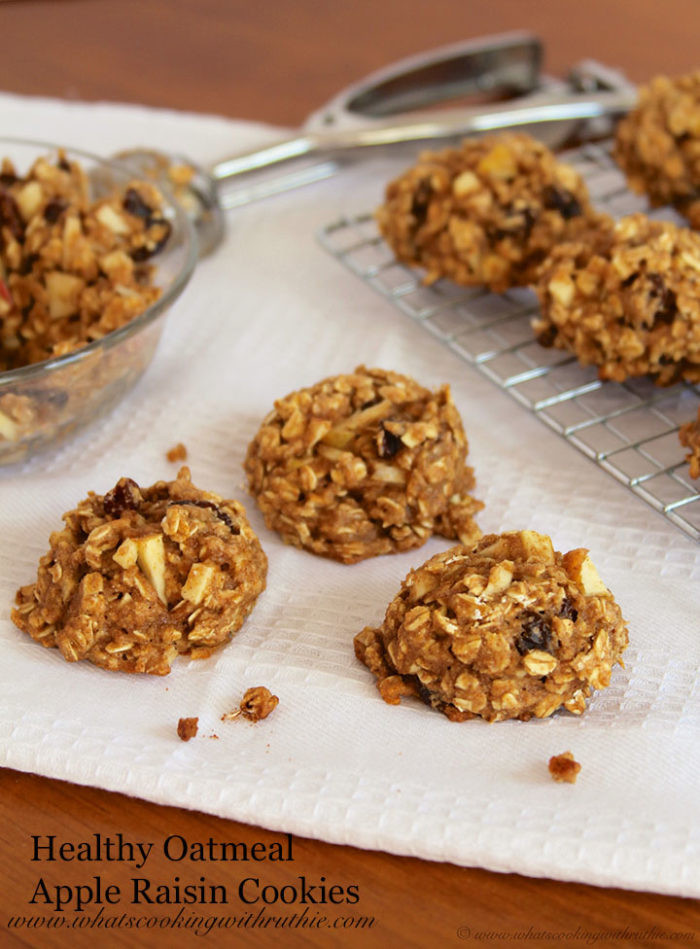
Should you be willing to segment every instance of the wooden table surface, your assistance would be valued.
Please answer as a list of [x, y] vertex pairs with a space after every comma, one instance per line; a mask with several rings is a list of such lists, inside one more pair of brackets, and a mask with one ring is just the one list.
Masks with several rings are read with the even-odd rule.
[[[700, 22], [699, 0], [560, 0], [492, 0], [482, 4], [439, 0], [32, 0], [0, 3], [0, 88], [7, 91], [85, 100], [106, 99], [209, 112], [294, 126], [341, 87], [396, 58], [461, 39], [526, 27], [546, 41], [546, 68], [555, 75], [587, 56], [624, 69], [630, 78], [640, 82], [659, 72], [673, 74], [699, 67], [697, 45]], [[552, 945], [677, 946], [700, 942], [700, 905], [697, 901], [491, 873], [294, 838], [292, 863], [202, 864], [203, 872], [234, 891], [243, 876], [259, 877], [262, 885], [283, 886], [299, 878], [358, 887], [359, 902], [351, 906], [309, 907], [312, 912], [365, 918], [359, 929], [310, 928], [301, 924], [283, 931], [241, 927], [215, 930], [207, 937], [212, 945], [365, 946]], [[2, 945], [36, 947], [194, 945], [198, 937], [183, 924], [162, 930], [53, 927], [5, 930], [9, 917], [41, 912], [28, 903], [44, 865], [31, 862], [32, 835], [52, 835], [76, 842], [94, 835], [155, 843], [148, 871], [154, 886], [172, 881], [180, 864], [169, 862], [159, 850], [168, 836], [179, 835], [193, 841], [283, 843], [283, 835], [194, 812], [163, 807], [111, 793], [5, 769], [0, 800]], [[126, 885], [130, 872], [115, 865], [69, 863], [45, 871], [46, 886], [74, 886], [104, 872], [106, 882]], [[174, 916], [177, 907], [155, 907]], [[268, 916], [280, 907], [264, 906]]]

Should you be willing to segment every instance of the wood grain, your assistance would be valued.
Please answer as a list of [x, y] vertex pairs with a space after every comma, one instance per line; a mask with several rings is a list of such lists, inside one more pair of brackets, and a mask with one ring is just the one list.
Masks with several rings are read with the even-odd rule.
[[[359, 887], [360, 903], [339, 910], [375, 919], [372, 927], [355, 931], [319, 930], [287, 930], [283, 942], [290, 947], [325, 946], [412, 947], [498, 945], [515, 944], [518, 932], [594, 933], [602, 945], [662, 946], [685, 943], [653, 936], [655, 932], [694, 934], [700, 921], [696, 901], [491, 873], [294, 838], [292, 863], [210, 863], [203, 865], [168, 862], [161, 851], [164, 840], [175, 833], [191, 841], [270, 842], [283, 840], [282, 835], [204, 814], [155, 805], [120, 795], [5, 770], [0, 780], [3, 815], [1, 872], [5, 887], [3, 905], [7, 913], [40, 912], [27, 904], [42, 872], [50, 884], [88, 882], [97, 872], [129, 893], [129, 879], [144, 874], [155, 882], [198, 880], [202, 873], [234, 894], [240, 881], [250, 876], [276, 886], [297, 882], [297, 877]], [[90, 840], [95, 833], [115, 836], [121, 832], [128, 840], [152, 842], [156, 845], [142, 873], [117, 864], [50, 865], [32, 862], [32, 835], [53, 834], [62, 841]], [[25, 941], [28, 933], [12, 934], [10, 945], [54, 947], [95, 945], [95, 931], [65, 931], [42, 930], [40, 942]], [[109, 946], [160, 945], [148, 934], [116, 929], [109, 935]], [[266, 930], [235, 930], [235, 945], [266, 946], [281, 938]], [[546, 936], [521, 942], [527, 946], [585, 944], [578, 940], [553, 940]], [[167, 930], [167, 941], [176, 946], [192, 944], [187, 930]], [[626, 929], [638, 936], [627, 941], [601, 939], [606, 932]], [[204, 912], [240, 914], [241, 907], [204, 906]], [[477, 940], [478, 933], [503, 933], [506, 939]], [[468, 927], [472, 938], [458, 938], [459, 927]], [[144, 908], [143, 913], [170, 911], [170, 907]], [[333, 916], [334, 907], [320, 907]], [[280, 909], [269, 905], [270, 915]]]
[[[8, 91], [77, 99], [135, 102], [294, 125], [346, 84], [396, 58], [459, 39], [518, 28], [534, 30], [546, 41], [548, 71], [559, 75], [580, 58], [591, 56], [623, 69], [638, 82], [658, 72], [675, 73], [698, 67], [697, 40], [700, 12], [697, 0], [563, 0], [526, 4], [519, 0], [494, 0], [481, 4], [436, 0], [334, 0], [92, 0], [37, 0], [0, 3], [0, 87]], [[299, 877], [357, 886], [361, 898], [352, 913], [375, 918], [374, 927], [360, 930], [227, 930], [208, 937], [212, 945], [358, 946], [585, 945], [580, 932], [596, 934], [597, 945], [678, 946], [700, 940], [700, 905], [696, 901], [503, 875], [298, 839], [294, 840], [294, 863], [179, 865], [168, 861], [161, 852], [164, 839], [175, 833], [194, 841], [274, 842], [281, 835], [199, 813], [158, 806], [116, 794], [7, 770], [1, 772], [0, 822], [3, 928], [9, 915], [31, 912], [28, 902], [42, 872], [49, 884], [74, 885], [97, 874], [126, 888], [135, 872], [118, 864], [32, 863], [32, 835], [55, 835], [62, 840], [88, 840], [96, 833], [155, 843], [147, 874], [155, 883], [204, 875], [234, 892], [241, 878], [258, 875], [267, 884], [282, 886]], [[6, 932], [3, 945], [29, 947], [194, 945], [198, 939], [189, 930], [26, 930]], [[613, 938], [609, 932], [627, 927], [627, 936]], [[668, 934], [686, 933], [679, 941]]]
[[257, 0], [37, 0], [0, 4], [0, 29], [3, 40], [0, 74], [4, 90], [90, 100], [105, 99], [137, 102], [295, 125], [345, 85], [394, 59], [457, 40], [515, 29], [528, 29], [542, 36], [547, 50], [546, 68], [555, 74], [563, 74], [576, 60], [593, 56], [610, 65], [624, 67], [631, 79], [641, 81], [658, 72], [684, 71], [698, 66], [696, 44], [700, 15], [697, 0], [667, 0], [662, 9], [657, 0], [550, 0], [527, 4], [521, 0], [491, 0], [487, 3], [457, 3], [453, 0]]

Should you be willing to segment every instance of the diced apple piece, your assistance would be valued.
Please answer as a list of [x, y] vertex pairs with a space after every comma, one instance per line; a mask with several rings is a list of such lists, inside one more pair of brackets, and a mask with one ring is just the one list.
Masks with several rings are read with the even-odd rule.
[[550, 281], [548, 285], [549, 292], [553, 299], [564, 307], [569, 307], [572, 302], [574, 297], [575, 287], [572, 281], [567, 278], [555, 278]]
[[[340, 449], [321, 443], [319, 446], [317, 451], [319, 456], [327, 459], [328, 460], [337, 462], [348, 456], [348, 452], [343, 451]], [[306, 463], [309, 459], [309, 458], [300, 460], [300, 464]]]
[[487, 585], [484, 590], [482, 596], [492, 597], [504, 592], [510, 585], [513, 576], [512, 563], [507, 562], [495, 564], [490, 570]]
[[28, 181], [21, 189], [15, 197], [18, 208], [23, 219], [26, 223], [37, 213], [43, 202], [43, 190], [38, 181]]
[[341, 423], [333, 427], [322, 439], [322, 443], [339, 448], [343, 448], [348, 444], [359, 430], [388, 417], [394, 409], [393, 403], [388, 400], [384, 400], [367, 408], [356, 412]]
[[476, 175], [471, 171], [467, 170], [458, 175], [452, 183], [452, 189], [455, 196], [460, 197], [478, 190], [481, 186], [480, 182]]
[[547, 536], [531, 530], [524, 530], [519, 533], [519, 537], [522, 545], [524, 555], [526, 559], [539, 559], [548, 562], [554, 562], [554, 552], [551, 539]]
[[564, 568], [569, 577], [577, 583], [586, 595], [609, 595], [609, 590], [603, 583], [585, 548], [579, 548], [566, 553], [563, 557]]
[[122, 568], [127, 569], [136, 564], [138, 559], [139, 549], [135, 541], [131, 538], [126, 538], [120, 545], [113, 555], [113, 558]]
[[46, 274], [45, 280], [47, 293], [49, 298], [49, 314], [52, 319], [62, 318], [76, 313], [79, 307], [79, 301], [80, 295], [85, 286], [84, 280], [76, 276], [58, 271], [54, 271]]
[[428, 593], [437, 586], [439, 580], [424, 571], [413, 577], [411, 584], [411, 600], [416, 601], [422, 599]]
[[6, 414], [0, 411], [0, 436], [1, 436], [10, 441], [16, 441], [18, 438], [18, 425], [10, 419]]
[[132, 259], [122, 250], [115, 250], [105, 255], [100, 259], [99, 264], [101, 269], [110, 279], [116, 283], [127, 283], [132, 279], [134, 267]]
[[187, 579], [181, 590], [182, 597], [195, 605], [200, 603], [215, 572], [215, 568], [211, 564], [193, 563], [188, 574]]
[[372, 479], [383, 483], [394, 484], [405, 484], [406, 480], [406, 473], [400, 468], [379, 463], [375, 463], [372, 469], [371, 474]]
[[165, 586], [165, 552], [162, 534], [155, 534], [136, 539], [138, 550], [137, 561], [138, 565], [153, 587], [161, 601], [167, 605]]
[[99, 208], [95, 215], [98, 221], [115, 234], [124, 235], [129, 234], [129, 227], [124, 217], [117, 212], [109, 205], [106, 204]]
[[497, 143], [480, 161], [477, 169], [480, 174], [498, 179], [505, 180], [515, 177], [517, 171], [517, 167], [514, 155], [510, 148], [505, 143]]

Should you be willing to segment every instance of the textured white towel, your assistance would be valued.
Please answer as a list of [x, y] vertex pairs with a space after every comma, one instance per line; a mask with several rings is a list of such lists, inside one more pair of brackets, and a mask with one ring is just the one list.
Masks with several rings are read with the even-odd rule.
[[[172, 313], [155, 360], [138, 386], [107, 419], [60, 448], [18, 468], [0, 470], [0, 628], [5, 682], [0, 713], [1, 762], [9, 766], [336, 842], [536, 876], [700, 896], [699, 762], [700, 552], [695, 544], [362, 284], [319, 247], [315, 233], [339, 215], [373, 208], [397, 162], [374, 158], [326, 182], [230, 213], [225, 244], [201, 265]], [[547, 721], [455, 724], [415, 702], [389, 707], [379, 699], [371, 674], [353, 658], [352, 637], [365, 625], [379, 620], [408, 569], [447, 545], [437, 538], [418, 551], [346, 567], [286, 547], [268, 530], [243, 488], [242, 462], [247, 445], [275, 397], [363, 362], [408, 373], [429, 387], [450, 381], [470, 439], [485, 531], [528, 527], [550, 534], [558, 550], [585, 545], [628, 620], [631, 644], [608, 690], [596, 694], [582, 719], [562, 713]], [[270, 560], [268, 588], [235, 641], [208, 661], [178, 661], [167, 679], [113, 674], [84, 663], [71, 665], [23, 635], [9, 621], [15, 588], [34, 579], [37, 561], [64, 512], [92, 490], [103, 493], [125, 474], [144, 484], [175, 475], [163, 454], [179, 439], [187, 445], [195, 484], [243, 500]], [[271, 129], [215, 118], [121, 106], [72, 104], [0, 95], [0, 123], [5, 133], [57, 141], [105, 154], [133, 144], [181, 151], [204, 163], [270, 137]], [[268, 685], [281, 699], [273, 716], [258, 725], [219, 722], [247, 686]], [[576, 786], [554, 784], [547, 773], [547, 758], [569, 748], [583, 767]], [[200, 736], [184, 745], [174, 734], [180, 716], [200, 716]]]

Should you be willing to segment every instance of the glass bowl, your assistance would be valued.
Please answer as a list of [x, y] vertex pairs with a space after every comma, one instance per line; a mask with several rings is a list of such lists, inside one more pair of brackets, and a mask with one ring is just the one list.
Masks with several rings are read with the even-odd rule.
[[[160, 297], [139, 315], [121, 327], [73, 352], [9, 371], [0, 372], [0, 465], [16, 463], [56, 444], [106, 413], [133, 387], [152, 359], [165, 324], [165, 316], [191, 277], [197, 257], [196, 240], [193, 229], [185, 214], [173, 198], [161, 189], [163, 200], [162, 214], [169, 222], [171, 230], [167, 243], [150, 261], [153, 267], [152, 284], [160, 289]], [[106, 161], [79, 150], [60, 147], [66, 157], [79, 163], [87, 175], [91, 201], [109, 195], [135, 180], [133, 172], [116, 162]], [[9, 158], [20, 176], [26, 174], [33, 162], [40, 156], [55, 160], [59, 147], [53, 144], [0, 137], [0, 159]]]

